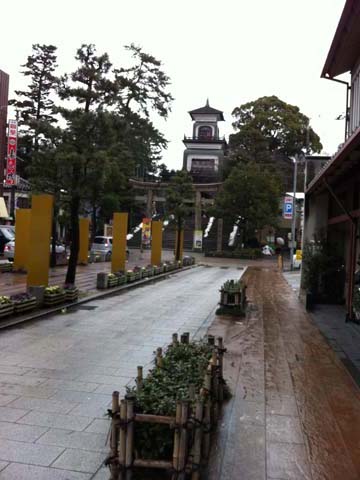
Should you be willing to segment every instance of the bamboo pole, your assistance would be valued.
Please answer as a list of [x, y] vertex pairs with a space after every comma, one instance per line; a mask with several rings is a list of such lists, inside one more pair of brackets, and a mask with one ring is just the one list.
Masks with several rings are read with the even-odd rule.
[[[119, 391], [114, 391], [112, 395], [112, 413], [111, 430], [110, 445], [111, 451], [111, 455], [113, 458], [117, 458], [118, 452], [118, 418], [115, 417], [119, 411]], [[110, 468], [111, 474], [110, 480], [118, 480], [119, 470], [116, 464], [112, 464]]]
[[120, 424], [119, 447], [119, 463], [120, 469], [119, 480], [125, 480], [125, 476], [124, 471], [126, 456], [126, 434], [127, 404], [125, 400], [123, 399], [120, 404], [120, 420], [121, 424]]
[[113, 418], [112, 419], [111, 434], [110, 443], [112, 454], [113, 456], [117, 456], [118, 443], [117, 440], [117, 420], [115, 416], [119, 411], [119, 393], [118, 391], [114, 391], [112, 395], [112, 414]]
[[136, 378], [137, 392], [139, 393], [141, 390], [143, 386], [143, 368], [142, 366], [138, 366], [137, 369], [137, 380]]
[[190, 333], [188, 332], [184, 332], [184, 341], [185, 339], [184, 343], [189, 344], [190, 337]]
[[134, 434], [134, 416], [133, 412], [134, 408], [134, 404], [133, 400], [129, 399], [126, 402], [126, 414], [127, 424], [126, 447], [125, 458], [126, 476], [126, 480], [131, 480], [132, 476], [132, 468], [133, 456]]
[[212, 335], [208, 335], [208, 344], [210, 345], [214, 345], [215, 343], [215, 337]]
[[195, 471], [192, 472], [191, 480], [200, 480], [200, 475], [201, 451], [202, 429], [201, 423], [203, 419], [203, 402], [201, 398], [202, 397], [198, 397], [196, 404], [195, 415], [196, 422], [195, 427], [194, 443], [193, 452], [193, 469], [195, 466]]
[[178, 401], [176, 405], [176, 415], [175, 420], [176, 426], [174, 434], [173, 457], [173, 468], [174, 472], [172, 476], [172, 480], [177, 480], [178, 476], [177, 471], [178, 471], [179, 457], [180, 432], [180, 428], [181, 418], [182, 411], [181, 402]]
[[211, 418], [211, 402], [210, 398], [208, 398], [205, 404], [205, 410], [204, 419], [205, 429], [203, 447], [203, 453], [205, 460], [207, 460], [209, 456], [210, 448], [210, 440]]
[[179, 341], [178, 340], [178, 334], [176, 333], [175, 332], [172, 336], [172, 346], [174, 346], [174, 347], [178, 345]]
[[223, 339], [222, 337], [218, 337], [218, 361], [219, 367], [218, 365], [219, 381], [219, 402], [222, 403], [224, 398], [224, 391], [223, 384], [224, 386], [223, 371], [223, 362], [224, 352], [223, 343]]
[[181, 429], [179, 447], [179, 456], [178, 469], [179, 473], [178, 478], [180, 480], [185, 480], [186, 475], [185, 470], [187, 455], [188, 442], [187, 427], [188, 415], [189, 405], [187, 401], [181, 401]]
[[137, 413], [134, 417], [134, 421], [137, 423], [143, 423], [160, 424], [173, 425], [177, 422], [176, 421], [175, 417], [165, 416], [146, 414], [139, 414]]

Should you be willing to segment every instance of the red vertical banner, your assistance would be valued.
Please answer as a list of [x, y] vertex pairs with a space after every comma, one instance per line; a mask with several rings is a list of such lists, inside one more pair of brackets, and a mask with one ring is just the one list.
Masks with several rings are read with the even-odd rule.
[[7, 164], [5, 181], [6, 185], [16, 185], [16, 164], [17, 142], [17, 120], [9, 120], [8, 131], [8, 137], [7, 160]]

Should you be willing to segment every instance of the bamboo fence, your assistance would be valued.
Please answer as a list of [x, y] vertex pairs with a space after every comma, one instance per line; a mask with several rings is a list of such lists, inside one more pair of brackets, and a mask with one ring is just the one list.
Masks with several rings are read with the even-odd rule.
[[[208, 336], [208, 342], [212, 347], [212, 356], [204, 373], [204, 383], [197, 395], [193, 386], [189, 387], [188, 400], [177, 401], [175, 416], [166, 416], [134, 413], [134, 399], [126, 397], [120, 400], [118, 391], [113, 392], [112, 398], [110, 448], [110, 453], [106, 463], [110, 467], [111, 475], [111, 480], [131, 480], [135, 469], [155, 469], [166, 470], [171, 476], [171, 480], [184, 480], [189, 477], [193, 480], [200, 480], [202, 468], [206, 465], [210, 453], [211, 433], [216, 426], [221, 406], [224, 396], [223, 362], [224, 351], [223, 339], [219, 336], [216, 344], [214, 336]], [[136, 458], [134, 445], [136, 424], [145, 423], [168, 425], [173, 432], [173, 451], [171, 460], [156, 460]], [[139, 365], [137, 372], [136, 387], [138, 391], [143, 387], [143, 368]], [[158, 348], [156, 354], [156, 364], [157, 368], [162, 368], [162, 349]], [[189, 333], [184, 333], [180, 339], [180, 343], [189, 343]], [[177, 334], [173, 334], [172, 345], [177, 345], [179, 341]]]

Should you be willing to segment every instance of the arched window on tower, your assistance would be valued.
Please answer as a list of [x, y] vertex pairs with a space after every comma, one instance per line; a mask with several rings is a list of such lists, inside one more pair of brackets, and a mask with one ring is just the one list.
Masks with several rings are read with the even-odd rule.
[[198, 130], [198, 135], [199, 139], [202, 139], [209, 140], [213, 138], [212, 129], [210, 126], [200, 126]]

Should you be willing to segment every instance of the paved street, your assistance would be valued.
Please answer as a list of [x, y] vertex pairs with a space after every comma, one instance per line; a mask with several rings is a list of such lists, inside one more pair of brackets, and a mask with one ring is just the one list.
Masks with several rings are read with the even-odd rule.
[[137, 365], [149, 365], [155, 347], [167, 345], [173, 332], [189, 331], [193, 335], [203, 335], [213, 319], [218, 300], [218, 289], [226, 279], [239, 277], [242, 272], [235, 268], [200, 267], [171, 276], [166, 280], [132, 290], [121, 295], [90, 303], [66, 314], [55, 315], [46, 319], [0, 332], [0, 480], [69, 480], [108, 479], [107, 470], [100, 467], [108, 451], [106, 444], [109, 422], [104, 417], [113, 390], [124, 391], [125, 385], [133, 380]]

